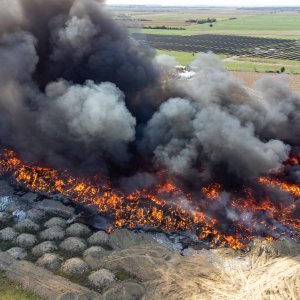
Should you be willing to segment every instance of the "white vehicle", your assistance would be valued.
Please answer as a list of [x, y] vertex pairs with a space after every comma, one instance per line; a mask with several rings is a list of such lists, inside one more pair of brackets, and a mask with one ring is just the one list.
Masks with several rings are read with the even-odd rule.
[[277, 50], [272, 48], [270, 49], [268, 49], [268, 53], [271, 54], [277, 53]]
[[174, 67], [176, 68], [175, 69], [180, 72], [182, 72], [186, 71], [187, 67], [186, 69], [186, 66], [178, 65]]
[[180, 74], [180, 78], [185, 79], [191, 79], [196, 73], [193, 71], [188, 71], [184, 72]]
[[255, 48], [254, 53], [257, 54], [261, 53], [261, 48]]

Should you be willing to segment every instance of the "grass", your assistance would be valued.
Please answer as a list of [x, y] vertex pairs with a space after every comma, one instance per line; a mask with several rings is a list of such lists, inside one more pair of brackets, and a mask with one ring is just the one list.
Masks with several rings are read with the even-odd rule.
[[255, 31], [299, 31], [300, 24], [300, 20], [299, 16], [290, 16], [268, 15], [259, 15], [255, 16], [239, 17], [234, 20], [223, 20], [225, 21], [215, 23], [212, 30], [218, 30], [250, 31], [248, 32]]
[[6, 277], [3, 272], [0, 272], [0, 300], [16, 300], [14, 299], [23, 300], [41, 300], [42, 298], [32, 293], [26, 291], [20, 286], [9, 281]]
[[143, 19], [160, 22], [161, 21], [185, 21], [191, 19], [204, 19], [210, 17], [214, 17], [219, 20], [223, 20], [232, 16], [231, 14], [225, 14], [227, 13], [219, 14], [214, 12], [210, 12], [204, 13], [205, 12], [197, 13], [185, 13], [184, 11], [181, 13], [178, 12], [174, 13], [161, 13], [145, 14], [139, 13], [141, 14], [131, 14], [132, 19]]
[[[211, 34], [236, 35], [249, 36], [290, 39], [299, 39], [300, 33], [300, 15], [273, 15], [270, 14], [266, 15], [258, 15], [252, 16], [236, 15], [237, 19], [232, 20], [228, 19], [220, 20], [212, 25], [214, 26], [209, 28], [209, 24], [191, 25], [185, 27], [186, 30], [172, 30], [150, 29], [134, 29], [132, 30], [148, 34], [177, 35], [188, 35]], [[164, 21], [163, 15], [160, 15], [160, 20]]]
[[[251, 72], [268, 73], [275, 73], [281, 69], [282, 68], [276, 65], [271, 65], [257, 64], [245, 61], [241, 61], [239, 62], [224, 62], [224, 64], [228, 70], [233, 71]], [[286, 72], [288, 73], [292, 70], [287, 70], [286, 68]]]
[[176, 51], [162, 50], [157, 50], [157, 55], [162, 54], [166, 54], [175, 57], [178, 62], [182, 65], [189, 65], [195, 58], [195, 54], [191, 52]]
[[[251, 58], [234, 58], [234, 61], [227, 62], [223, 62], [227, 69], [231, 71], [257, 72], [264, 73], [273, 72], [277, 72], [283, 67], [285, 67], [285, 72], [291, 74], [300, 74], [300, 62], [296, 61], [286, 60], [271, 59]], [[191, 52], [172, 51], [166, 50], [157, 50], [157, 54], [167, 54], [171, 56], [175, 57], [178, 62], [183, 65], [189, 65], [195, 58], [195, 54]], [[223, 56], [218, 56], [222, 59], [226, 57]]]
[[1, 221], [0, 224], [0, 230], [1, 230], [7, 227], [11, 227], [15, 224], [13, 218], [11, 218], [7, 221], [3, 223]]
[[251, 58], [238, 58], [237, 61], [231, 62], [224, 62], [224, 64], [229, 70], [234, 71], [247, 71], [263, 73], [274, 72], [280, 71], [283, 66], [285, 69], [285, 73], [290, 74], [300, 74], [300, 61], [283, 60], [273, 59]]
[[15, 247], [14, 243], [10, 241], [0, 241], [0, 251], [3, 251], [4, 252], [14, 247]]
[[74, 257], [79, 256], [79, 257], [81, 256], [81, 252], [76, 253], [72, 252], [68, 252], [63, 250], [59, 248], [57, 249], [52, 251], [51, 253], [55, 254], [64, 259], [65, 260], [67, 260]]
[[243, 61], [247, 61], [257, 63], [265, 63], [282, 65], [295, 66], [300, 66], [300, 61], [292, 60], [288, 60], [271, 58], [265, 59], [267, 58], [253, 57], [237, 57], [239, 56], [233, 58], [236, 60]]
[[88, 277], [88, 272], [80, 275], [70, 274], [68, 274], [60, 270], [57, 270], [53, 272], [54, 274], [65, 278], [79, 285], [84, 286], [90, 288], [92, 288], [91, 287], [88, 280], [87, 275]]
[[[149, 11], [137, 10], [126, 9], [126, 14], [130, 16], [133, 20], [141, 19], [145, 19], [153, 21], [184, 21], [190, 19], [201, 19], [205, 18], [212, 17], [219, 19], [225, 19], [233, 17], [236, 17], [237, 14], [243, 16], [248, 16], [256, 14], [250, 11], [244, 12], [239, 11], [238, 13], [235, 9], [218, 10], [220, 9], [206, 9], [202, 10], [196, 9], [183, 9], [171, 11], [165, 11], [161, 10]], [[124, 15], [124, 10], [120, 11], [113, 9], [112, 12], [115, 17]]]
[[115, 273], [115, 278], [119, 281], [125, 281], [131, 279], [132, 279], [132, 275], [126, 271], [124, 270], [120, 270]]

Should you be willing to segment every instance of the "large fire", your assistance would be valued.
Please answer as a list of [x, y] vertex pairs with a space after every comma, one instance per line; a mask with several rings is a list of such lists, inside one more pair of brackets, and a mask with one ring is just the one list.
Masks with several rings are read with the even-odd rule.
[[[21, 186], [35, 192], [45, 194], [59, 194], [75, 202], [96, 207], [100, 213], [110, 216], [113, 220], [111, 231], [115, 228], [151, 228], [166, 231], [189, 231], [196, 234], [199, 238], [209, 241], [212, 246], [229, 246], [235, 249], [243, 249], [254, 236], [263, 236], [269, 239], [273, 239], [289, 233], [290, 237], [299, 238], [300, 220], [294, 215], [296, 199], [300, 197], [300, 186], [296, 184], [285, 182], [273, 177], [261, 177], [258, 181], [261, 190], [266, 192], [258, 195], [252, 187], [244, 187], [241, 192], [229, 194], [221, 185], [216, 183], [205, 186], [198, 192], [188, 193], [178, 187], [170, 180], [162, 179], [154, 188], [136, 191], [128, 194], [113, 188], [108, 179], [102, 178], [82, 179], [69, 175], [67, 171], [57, 170], [23, 163], [15, 152], [5, 149], [0, 152], [0, 176], [13, 175], [14, 180]], [[274, 191], [283, 193], [290, 197], [288, 203], [279, 204], [268, 197], [268, 193]], [[222, 216], [218, 217], [213, 213], [214, 209], [222, 212], [226, 218], [231, 220], [230, 226], [222, 224]]]

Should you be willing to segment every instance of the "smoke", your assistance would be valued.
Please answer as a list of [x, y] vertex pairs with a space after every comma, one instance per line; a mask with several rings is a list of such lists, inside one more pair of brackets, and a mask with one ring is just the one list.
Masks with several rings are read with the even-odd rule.
[[[78, 144], [79, 148], [75, 151], [82, 154], [80, 157], [83, 161], [86, 157], [85, 149], [95, 150], [102, 150], [101, 152], [117, 161], [127, 160], [126, 149], [127, 144], [135, 139], [135, 127], [136, 121], [126, 107], [124, 100], [125, 96], [113, 83], [102, 83], [97, 85], [91, 81], [86, 82], [85, 86], [75, 85], [69, 86], [69, 84], [63, 81], [59, 81], [48, 85], [46, 89], [46, 94], [49, 100], [44, 103], [43, 112], [39, 120], [39, 126], [42, 132], [47, 136], [47, 140], [74, 145]], [[62, 124], [52, 122], [57, 118], [64, 121]]]
[[130, 193], [141, 190], [146, 189], [148, 189], [152, 187], [158, 182], [157, 178], [153, 175], [145, 172], [139, 172], [134, 175], [130, 177], [124, 177], [120, 179], [119, 184], [120, 188], [124, 191], [128, 193]]
[[[188, 100], [179, 98], [167, 100], [149, 122], [146, 131], [147, 142], [151, 150], [154, 151], [156, 159], [164, 165], [174, 174], [190, 173], [198, 163], [200, 167], [201, 161], [212, 169], [222, 166], [226, 169], [227, 173], [249, 178], [258, 176], [260, 174], [267, 173], [270, 168], [278, 168], [283, 160], [287, 159], [289, 147], [279, 140], [271, 140], [264, 142], [255, 136], [253, 125], [249, 124], [243, 126], [239, 119], [227, 112], [216, 105], [207, 107], [203, 107]], [[156, 132], [160, 132], [159, 136]]]
[[[2, 144], [16, 148], [25, 158], [45, 162], [59, 167], [106, 168], [108, 164], [123, 164], [128, 158], [127, 147], [135, 138], [136, 118], [141, 119], [139, 110], [143, 110], [143, 94], [147, 95], [147, 89], [151, 90], [152, 85], [158, 86], [159, 71], [152, 63], [145, 49], [140, 49], [129, 36], [127, 31], [112, 20], [99, 1], [91, 0], [84, 1], [58, 0], [51, 1], [37, 0], [7, 1], [1, 0], [0, 5], [1, 16], [6, 16], [0, 19], [0, 62], [2, 67], [0, 71], [0, 98], [1, 120], [0, 138]], [[148, 110], [153, 110], [152, 104], [148, 102]]]
[[153, 57], [153, 51], [142, 47], [130, 37], [126, 29], [111, 18], [101, 1], [91, 0], [16, 0], [12, 1], [0, 0], [0, 140], [3, 145], [14, 147], [26, 160], [39, 161], [57, 167], [78, 169], [82, 171], [100, 171], [126, 176], [117, 181], [124, 189], [146, 188], [155, 184], [155, 170], [164, 168], [168, 175], [196, 185], [204, 181], [216, 180], [224, 182], [229, 180], [249, 181], [274, 169], [279, 169], [288, 157], [291, 146], [299, 145], [300, 133], [300, 97], [292, 92], [283, 81], [266, 78], [261, 79], [253, 90], [246, 89], [237, 78], [230, 76], [216, 56], [209, 54], [198, 54], [191, 67], [195, 74], [190, 80], [184, 80], [175, 76], [176, 60], [167, 56]]
[[282, 162], [288, 158], [290, 147], [288, 143], [299, 143], [298, 132], [300, 127], [298, 115], [299, 111], [300, 98], [278, 80], [274, 89], [270, 88], [275, 81], [265, 77], [257, 83], [260, 88], [261, 93], [251, 93], [234, 77], [230, 76], [216, 57], [208, 54], [199, 54], [192, 66], [196, 74], [191, 80], [186, 81], [178, 80], [171, 83], [174, 90], [184, 91], [185, 98], [173, 98], [162, 104], [147, 125], [144, 139], [141, 144], [141, 149], [153, 153], [155, 161], [167, 168], [170, 173], [177, 176], [183, 176], [192, 180], [205, 178], [210, 180], [224, 178], [228, 175], [246, 180], [268, 173], [270, 169], [278, 169], [282, 166]]

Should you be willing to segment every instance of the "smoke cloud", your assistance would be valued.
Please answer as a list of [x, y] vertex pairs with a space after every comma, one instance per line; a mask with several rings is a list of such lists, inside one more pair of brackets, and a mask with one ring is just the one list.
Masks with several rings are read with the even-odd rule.
[[[61, 0], [47, 1], [37, 0], [7, 1], [1, 0], [0, 5], [1, 16], [6, 16], [0, 20], [0, 62], [2, 66], [0, 71], [1, 119], [0, 139], [2, 144], [14, 147], [27, 159], [43, 161], [62, 167], [82, 166], [106, 168], [109, 163], [121, 164], [128, 160], [127, 145], [135, 140], [136, 118], [140, 118], [138, 110], [142, 110], [143, 92], [147, 95], [147, 89], [157, 84], [159, 71], [152, 63], [144, 49], [140, 49], [129, 36], [126, 30], [113, 21], [103, 8], [103, 4], [96, 0], [79, 1]], [[148, 109], [152, 110], [151, 105], [148, 101]]]
[[185, 80], [175, 75], [176, 60], [167, 56], [153, 57], [152, 50], [142, 47], [130, 37], [126, 29], [113, 20], [105, 10], [103, 2], [94, 0], [16, 0], [12, 1], [0, 0], [0, 140], [2, 145], [14, 147], [26, 160], [43, 162], [52, 166], [87, 171], [104, 171], [122, 177], [118, 182], [123, 188], [127, 186], [129, 190], [148, 187], [155, 184], [155, 170], [164, 168], [169, 176], [199, 185], [204, 181], [216, 180], [224, 182], [229, 179], [249, 181], [274, 169], [279, 169], [288, 157], [291, 147], [300, 144], [300, 97], [289, 89], [282, 80], [262, 78], [252, 90], [245, 88], [237, 78], [230, 76], [216, 56], [209, 54], [198, 54], [190, 69], [195, 73], [191, 79]]
[[[288, 155], [289, 147], [279, 140], [271, 140], [264, 142], [255, 136], [253, 125], [249, 123], [244, 127], [239, 119], [225, 111], [216, 105], [207, 107], [203, 107], [188, 100], [179, 98], [175, 99], [171, 99], [162, 105], [160, 109], [149, 122], [146, 130], [147, 142], [151, 150], [153, 151], [158, 162], [163, 164], [170, 171], [176, 175], [192, 173], [193, 177], [196, 171], [195, 166], [201, 166], [202, 162], [213, 170], [219, 166], [225, 168], [227, 173], [248, 178], [255, 177], [261, 174], [267, 173], [270, 168], [279, 168], [283, 160], [287, 159]], [[156, 132], [160, 132], [159, 136]]]
[[[184, 81], [177, 80], [170, 83], [174, 91], [178, 90], [186, 96], [182, 98], [174, 98], [164, 102], [148, 123], [145, 132], [145, 136], [141, 148], [153, 153], [157, 163], [165, 166], [173, 175], [194, 178], [217, 179], [229, 175], [245, 179], [250, 179], [266, 173], [271, 169], [281, 168], [283, 161], [287, 159], [290, 149], [289, 143], [299, 143], [299, 138], [293, 134], [300, 129], [297, 116], [299, 112], [298, 106], [300, 102], [299, 96], [293, 93], [281, 82], [268, 78], [263, 78], [257, 84], [261, 92], [248, 91], [239, 80], [229, 75], [220, 62], [215, 56], [207, 54], [199, 54], [192, 66], [196, 74], [192, 79]], [[276, 83], [276, 88], [272, 90], [272, 84]]]

